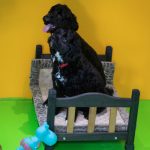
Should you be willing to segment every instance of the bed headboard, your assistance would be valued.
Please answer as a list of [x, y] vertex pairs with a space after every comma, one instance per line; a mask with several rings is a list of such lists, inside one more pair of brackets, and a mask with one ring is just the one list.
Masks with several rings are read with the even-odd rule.
[[[111, 62], [112, 60], [112, 52], [113, 50], [111, 46], [106, 46], [106, 49], [105, 54], [101, 55], [99, 55], [100, 60], [102, 61], [106, 61]], [[42, 49], [42, 45], [36, 45], [36, 48], [35, 59], [49, 59], [50, 58], [50, 54], [43, 54]]]

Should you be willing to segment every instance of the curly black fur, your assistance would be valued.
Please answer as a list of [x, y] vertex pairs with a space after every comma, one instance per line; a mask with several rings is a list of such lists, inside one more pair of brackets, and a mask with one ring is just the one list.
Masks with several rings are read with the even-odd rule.
[[[106, 82], [104, 73], [102, 65], [95, 51], [92, 47], [88, 45], [86, 41], [82, 39], [80, 35], [76, 32], [78, 28], [78, 24], [75, 15], [71, 11], [66, 5], [57, 4], [51, 8], [47, 15], [43, 17], [44, 24], [48, 26], [47, 32], [50, 32], [51, 34], [48, 41], [50, 48], [52, 58], [53, 62], [53, 69], [52, 73], [53, 85], [57, 92], [57, 97], [73, 96], [76, 95], [88, 92], [99, 92], [107, 94], [112, 95], [112, 92], [106, 88]], [[80, 110], [84, 110], [85, 117], [89, 116], [88, 115], [88, 108], [79, 108]], [[98, 108], [98, 113], [104, 109], [102, 108]], [[62, 68], [61, 66], [65, 64]]]

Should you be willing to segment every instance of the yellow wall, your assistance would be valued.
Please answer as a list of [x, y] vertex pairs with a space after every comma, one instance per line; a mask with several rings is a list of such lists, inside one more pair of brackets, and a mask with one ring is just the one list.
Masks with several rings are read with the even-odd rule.
[[114, 49], [113, 60], [116, 64], [115, 81], [115, 85], [118, 91], [121, 96], [130, 96], [131, 90], [133, 88], [139, 88], [141, 91], [141, 97], [145, 99], [150, 99], [150, 94], [149, 90], [150, 82], [149, 78], [150, 76], [149, 66], [150, 62], [150, 0], [59, 0], [39, 0], [41, 1], [33, 0], [0, 0], [0, 70], [1, 68], [0, 77], [0, 97], [31, 97], [29, 86], [29, 82], [30, 66], [32, 58], [34, 58], [35, 49], [35, 45], [40, 43], [44, 45], [44, 52], [49, 52], [47, 41], [48, 35], [42, 32], [43, 25], [42, 16], [48, 11], [50, 7], [58, 2], [60, 2], [68, 4], [76, 15], [80, 26], [79, 33], [96, 49], [98, 53], [103, 53], [106, 45], [112, 45]]

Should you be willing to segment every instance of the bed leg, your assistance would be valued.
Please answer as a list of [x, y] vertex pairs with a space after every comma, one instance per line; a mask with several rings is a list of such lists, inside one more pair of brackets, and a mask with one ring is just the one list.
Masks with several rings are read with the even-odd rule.
[[134, 141], [136, 128], [137, 118], [138, 112], [139, 98], [140, 94], [139, 90], [133, 90], [132, 93], [132, 105], [130, 109], [129, 121], [128, 126], [128, 134], [125, 147], [125, 150], [134, 150]]
[[45, 150], [54, 150], [54, 146], [49, 146], [45, 145]]
[[130, 145], [126, 144], [125, 146], [125, 150], [134, 150], [134, 144]]
[[[49, 129], [53, 131], [54, 131], [54, 122], [55, 116], [56, 102], [56, 91], [54, 89], [50, 89], [49, 91], [48, 102], [48, 107], [47, 118], [47, 122], [49, 126]], [[54, 146], [51, 146], [45, 145], [45, 150], [54, 150]]]
[[36, 45], [36, 51], [35, 58], [37, 59], [41, 59], [42, 55], [42, 45]]

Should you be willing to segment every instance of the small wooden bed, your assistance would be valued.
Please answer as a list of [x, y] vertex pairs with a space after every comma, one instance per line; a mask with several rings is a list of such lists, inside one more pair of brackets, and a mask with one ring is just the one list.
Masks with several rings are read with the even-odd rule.
[[[44, 108], [40, 99], [42, 99], [38, 81], [39, 77], [39, 70], [43, 68], [50, 68], [52, 64], [48, 62], [49, 60], [50, 54], [42, 54], [42, 46], [37, 44], [36, 49], [36, 60], [32, 61], [31, 74], [30, 84], [32, 92], [35, 108], [39, 122], [39, 124], [43, 122], [43, 113], [48, 116], [46, 118], [51, 130], [55, 131], [58, 137], [58, 141], [95, 141], [124, 140], [126, 141], [125, 146], [125, 150], [134, 150], [134, 141], [136, 126], [137, 117], [140, 92], [136, 89], [132, 90], [131, 98], [122, 98], [115, 96], [110, 96], [100, 93], [87, 93], [72, 97], [64, 98], [56, 98], [56, 92], [54, 89], [50, 89], [48, 93], [48, 107]], [[79, 130], [80, 126], [77, 128], [74, 122], [75, 113], [76, 107], [89, 107], [89, 117], [87, 125], [84, 131]], [[56, 107], [61, 107], [68, 108], [68, 119], [66, 125], [66, 131], [58, 130], [55, 124], [55, 118], [56, 120], [55, 111]], [[97, 120], [96, 111], [96, 107], [108, 107], [109, 118], [107, 127], [100, 128], [96, 127], [96, 118]], [[111, 75], [107, 75], [109, 71], [106, 66], [111, 62], [112, 56], [112, 48], [109, 46], [107, 46], [105, 55], [98, 56], [104, 61], [109, 63], [105, 63], [105, 68], [108, 84], [110, 84], [112, 79], [109, 80], [110, 76]], [[125, 128], [120, 128], [117, 124], [118, 113], [123, 114], [121, 115], [126, 121]], [[51, 147], [45, 145], [45, 150], [50, 150], [55, 148]], [[127, 108], [130, 108], [129, 114], [126, 116], [127, 112], [123, 111]], [[92, 101], [88, 101], [88, 99], [92, 99]]]

